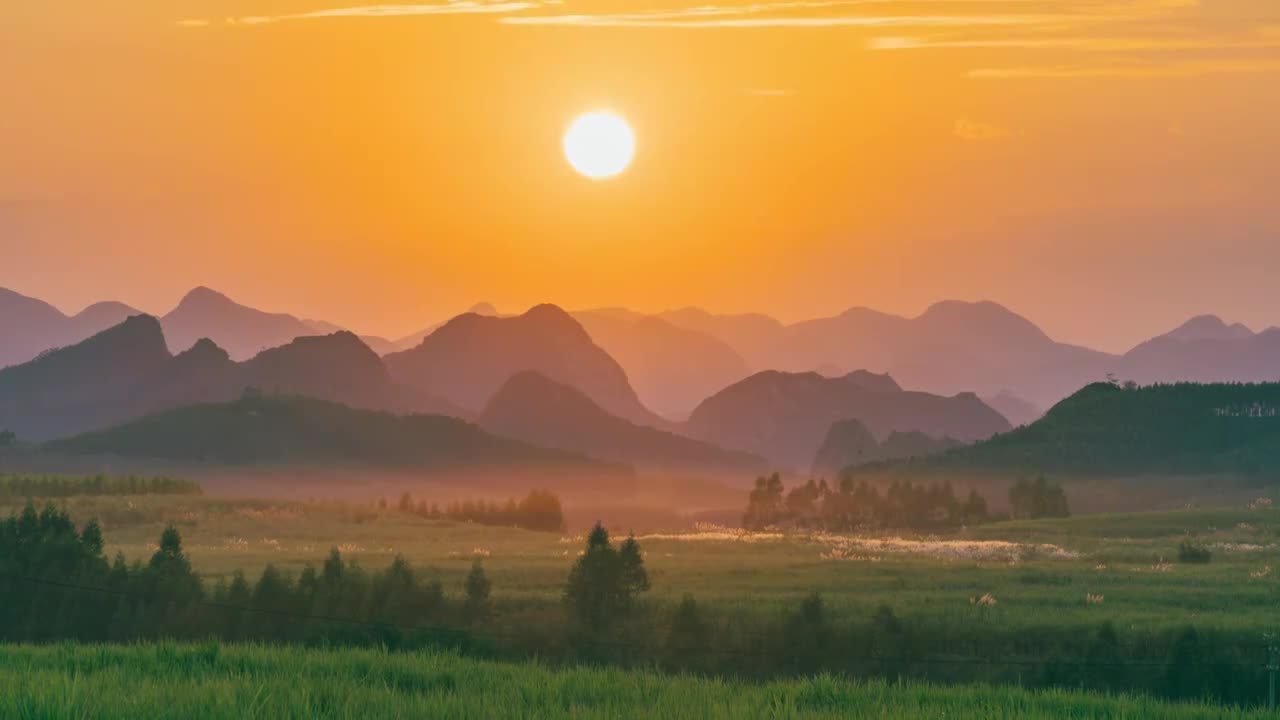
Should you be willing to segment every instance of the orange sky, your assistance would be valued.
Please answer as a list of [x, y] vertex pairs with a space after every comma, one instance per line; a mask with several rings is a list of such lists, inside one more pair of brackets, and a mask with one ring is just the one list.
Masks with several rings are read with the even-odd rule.
[[[1118, 350], [1201, 311], [1260, 327], [1280, 323], [1280, 19], [1275, 0], [887, 0], [743, 2], [578, 0], [365, 6], [340, 0], [134, 0], [128, 3], [54, 0], [0, 8], [0, 250], [0, 284], [72, 310], [108, 298], [163, 313], [192, 285], [207, 284], [247, 303], [397, 337], [485, 298], [510, 311], [548, 300], [571, 308], [621, 304], [646, 311], [693, 303], [721, 311], [761, 310], [792, 320], [862, 305], [911, 314], [942, 298], [993, 299], [1020, 311], [1061, 339]], [[634, 166], [613, 180], [596, 182], [576, 176], [562, 158], [559, 135], [577, 113], [604, 106], [633, 124], [638, 144]]]

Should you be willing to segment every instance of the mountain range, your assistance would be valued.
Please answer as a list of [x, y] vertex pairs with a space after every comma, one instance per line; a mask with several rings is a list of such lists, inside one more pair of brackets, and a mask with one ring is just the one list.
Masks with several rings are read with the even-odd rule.
[[39, 441], [96, 429], [158, 411], [192, 403], [233, 400], [252, 387], [264, 392], [306, 395], [358, 407], [399, 412], [433, 412], [452, 415], [465, 414], [449, 403], [395, 383], [377, 355], [355, 335], [344, 331], [325, 336], [302, 337], [241, 362], [233, 361], [224, 349], [204, 338], [176, 356], [169, 351], [160, 321], [152, 316], [136, 315], [77, 344], [51, 351], [30, 362], [0, 370], [0, 424], [27, 440]]
[[[365, 334], [360, 341], [381, 356], [396, 383], [448, 400], [456, 414], [476, 415], [512, 372], [534, 370], [579, 388], [608, 412], [634, 423], [680, 432], [677, 423], [711, 395], [760, 371], [818, 372], [831, 378], [859, 368], [890, 374], [908, 388], [941, 395], [975, 392], [1016, 425], [1026, 424], [1078, 388], [1109, 376], [1145, 383], [1179, 381], [1263, 381], [1280, 379], [1280, 327], [1260, 332], [1210, 316], [1199, 316], [1120, 355], [1057, 342], [1028, 320], [995, 303], [944, 301], [911, 318], [856, 307], [836, 316], [786, 324], [762, 314], [717, 315], [692, 307], [647, 315], [620, 308], [562, 312], [543, 305], [523, 315], [503, 316], [489, 303], [395, 341]], [[207, 337], [233, 361], [245, 361], [301, 337], [332, 334], [342, 329], [336, 324], [250, 308], [208, 288], [195, 288], [159, 320], [170, 351], [182, 354]], [[53, 348], [74, 344], [140, 313], [117, 302], [98, 303], [71, 317], [38, 300], [0, 289], [0, 366], [19, 364]], [[554, 369], [534, 355], [517, 361], [481, 355], [502, 355], [497, 336], [525, 334], [507, 348], [558, 345], [552, 354], [564, 352], [564, 364]], [[461, 352], [468, 359], [453, 363], [448, 356]], [[477, 361], [476, 373], [463, 365]]]
[[763, 458], [749, 453], [731, 451], [674, 433], [636, 424], [610, 414], [577, 389], [554, 381], [537, 372], [525, 371], [513, 375], [490, 400], [478, 421], [481, 426], [500, 435], [517, 438], [542, 446], [575, 451], [597, 458], [625, 463], [641, 470], [673, 475], [749, 478], [768, 470], [768, 464]]
[[399, 415], [363, 410], [311, 398], [260, 395], [223, 403], [201, 403], [148, 415], [117, 426], [48, 443], [45, 452], [74, 456], [85, 455], [127, 459], [161, 460], [210, 465], [351, 465], [431, 471], [465, 470], [469, 472], [488, 469], [509, 472], [545, 471], [590, 476], [602, 481], [631, 477], [627, 467], [596, 461], [575, 453], [538, 447], [513, 439], [496, 436], [460, 419], [436, 415]]
[[959, 481], [986, 478], [1008, 479], [1041, 474], [1092, 479], [1122, 476], [1151, 478], [1147, 485], [1160, 486], [1171, 476], [1212, 475], [1223, 481], [1231, 475], [1249, 477], [1266, 484], [1280, 468], [1280, 383], [1185, 383], [1126, 387], [1106, 382], [1090, 384], [1059, 403], [1034, 423], [977, 443], [912, 461], [861, 465], [853, 468], [854, 475], [869, 479], [941, 478]]
[[901, 389], [891, 377], [860, 371], [832, 378], [814, 372], [794, 373], [765, 370], [723, 390], [702, 402], [692, 413], [685, 427], [687, 434], [722, 447], [757, 452], [782, 468], [809, 469], [834, 422], [852, 419], [860, 421], [879, 442], [895, 431], [918, 431], [934, 437], [948, 437], [967, 442], [983, 439], [1012, 428], [1008, 421], [970, 392], [948, 397]]

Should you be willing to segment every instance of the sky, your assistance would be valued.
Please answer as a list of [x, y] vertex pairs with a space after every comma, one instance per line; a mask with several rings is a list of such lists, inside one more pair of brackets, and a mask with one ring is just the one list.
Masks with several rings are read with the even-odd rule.
[[[0, 284], [72, 311], [108, 298], [162, 314], [194, 285], [212, 286], [243, 302], [396, 338], [485, 299], [508, 311], [550, 301], [572, 308], [624, 306], [651, 311], [694, 304], [721, 312], [762, 311], [792, 321], [863, 305], [912, 316], [941, 299], [994, 299], [1036, 322], [1057, 339], [1118, 351], [1199, 313], [1214, 313], [1259, 329], [1280, 323], [1280, 3], [1273, 0], [644, 0], [530, 0], [364, 5], [348, 0], [51, 0], [0, 5]], [[564, 161], [560, 136], [577, 115], [600, 108], [621, 114], [634, 129], [637, 153], [630, 169], [607, 181], [582, 178]]]

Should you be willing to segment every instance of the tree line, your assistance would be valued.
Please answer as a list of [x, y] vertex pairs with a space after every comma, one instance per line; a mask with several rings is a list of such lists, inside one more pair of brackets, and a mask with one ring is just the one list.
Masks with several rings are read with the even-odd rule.
[[370, 571], [333, 549], [319, 567], [306, 566], [297, 576], [268, 565], [254, 582], [239, 572], [208, 587], [192, 567], [176, 528], [165, 528], [156, 551], [146, 562], [104, 557], [102, 529], [93, 520], [78, 529], [66, 513], [48, 504], [39, 513], [31, 504], [0, 524], [0, 642], [127, 641], [158, 638], [386, 646], [389, 650], [444, 646], [474, 656], [665, 668], [674, 671], [753, 678], [826, 672], [850, 676], [949, 682], [978, 682], [1138, 692], [1173, 698], [1202, 698], [1252, 705], [1265, 695], [1266, 677], [1261, 655], [1244, 638], [1191, 628], [1124, 632], [1104, 621], [1086, 633], [1077, 625], [1046, 625], [1033, 634], [988, 623], [917, 623], [888, 607], [832, 609], [821, 594], [813, 593], [775, 617], [706, 607], [689, 594], [670, 607], [642, 600], [651, 583], [640, 545], [633, 536], [618, 544], [597, 524], [565, 578], [560, 614], [533, 610], [523, 603], [494, 604], [490, 579], [478, 558], [456, 592], [445, 589], [438, 578], [397, 556], [385, 569]]
[[130, 476], [109, 476], [102, 474], [83, 476], [14, 474], [0, 474], [0, 497], [40, 497], [44, 498], [82, 496], [168, 494], [199, 495], [203, 492], [198, 484], [192, 481], [164, 476], [146, 477]]
[[[990, 513], [986, 499], [974, 489], [962, 499], [958, 498], [949, 482], [920, 484], [900, 480], [890, 483], [883, 494], [874, 486], [846, 475], [832, 489], [824, 480], [810, 480], [786, 490], [778, 473], [757, 478], [749, 496], [742, 523], [746, 529], [760, 529], [773, 526], [846, 531], [861, 529], [900, 529], [924, 531], [954, 530], [960, 527], [990, 522], [1004, 517]], [[1011, 514], [1016, 518], [1066, 517], [1070, 514], [1062, 487], [1047, 482], [1042, 475], [1032, 482], [1022, 478], [1008, 491]]]
[[475, 500], [452, 501], [444, 505], [422, 499], [416, 501], [408, 491], [400, 497], [396, 507], [398, 511], [426, 518], [443, 519], [493, 526], [515, 527], [546, 532], [562, 532], [565, 526], [561, 502], [555, 494], [544, 490], [533, 490], [521, 500], [509, 499], [503, 504], [495, 501]]

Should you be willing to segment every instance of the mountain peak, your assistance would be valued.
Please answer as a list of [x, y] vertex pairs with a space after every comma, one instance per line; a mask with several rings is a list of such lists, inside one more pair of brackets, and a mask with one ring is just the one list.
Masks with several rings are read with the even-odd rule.
[[184, 295], [179, 303], [179, 307], [186, 305], [235, 304], [227, 295], [205, 286], [197, 286]]
[[486, 316], [495, 316], [500, 315], [494, 305], [486, 301], [482, 301], [474, 305], [467, 310], [468, 313]]
[[1237, 323], [1229, 325], [1217, 315], [1206, 314], [1192, 317], [1181, 325], [1165, 335], [1167, 338], [1184, 341], [1236, 339], [1245, 338], [1253, 336], [1253, 331], [1241, 323]]

